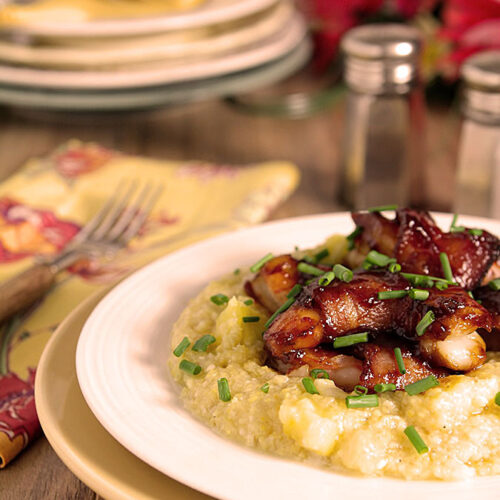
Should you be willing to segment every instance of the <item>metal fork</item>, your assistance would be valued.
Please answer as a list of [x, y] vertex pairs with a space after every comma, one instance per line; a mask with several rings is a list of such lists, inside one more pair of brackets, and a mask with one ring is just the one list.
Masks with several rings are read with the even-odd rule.
[[110, 259], [136, 235], [151, 212], [164, 187], [148, 183], [141, 188], [136, 180], [132, 180], [120, 184], [115, 192], [104, 204], [94, 217], [82, 228], [61, 253], [50, 259], [41, 259], [31, 267], [0, 285], [0, 322], [32, 304], [46, 293], [54, 283], [57, 274], [82, 258], [103, 256]]

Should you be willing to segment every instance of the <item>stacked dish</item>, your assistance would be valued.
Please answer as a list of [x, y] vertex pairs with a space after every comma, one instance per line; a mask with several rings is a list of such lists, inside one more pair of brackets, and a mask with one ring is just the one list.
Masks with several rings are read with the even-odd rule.
[[101, 110], [145, 108], [252, 90], [284, 78], [303, 66], [309, 57], [310, 45], [307, 39], [305, 23], [292, 4], [285, 0], [180, 0], [165, 2], [150, 0], [133, 5], [124, 1], [113, 2], [113, 6], [91, 0], [64, 2], [57, 0], [36, 0], [30, 3], [6, 5], [0, 13], [0, 103], [49, 109]]

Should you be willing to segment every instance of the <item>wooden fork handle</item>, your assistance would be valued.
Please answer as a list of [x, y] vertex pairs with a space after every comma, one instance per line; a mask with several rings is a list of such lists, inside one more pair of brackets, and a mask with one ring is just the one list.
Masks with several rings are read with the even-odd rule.
[[6, 281], [0, 284], [0, 322], [21, 311], [31, 305], [51, 288], [55, 280], [56, 273], [51, 266], [44, 264], [36, 264], [21, 273]]

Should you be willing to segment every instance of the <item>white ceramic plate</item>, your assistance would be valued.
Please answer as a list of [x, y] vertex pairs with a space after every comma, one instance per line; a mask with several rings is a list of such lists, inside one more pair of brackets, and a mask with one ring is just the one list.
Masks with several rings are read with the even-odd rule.
[[95, 111], [138, 110], [198, 101], [216, 97], [233, 95], [244, 92], [249, 92], [270, 85], [291, 75], [304, 66], [309, 59], [312, 49], [310, 41], [306, 38], [297, 48], [283, 57], [259, 67], [221, 77], [158, 87], [115, 91], [93, 92], [67, 91], [55, 91], [51, 89], [42, 89], [22, 87], [0, 86], [0, 104], [25, 108], [61, 111]]
[[118, 44], [105, 40], [91, 46], [56, 46], [24, 45], [6, 40], [0, 40], [0, 61], [37, 67], [56, 67], [69, 69], [94, 68], [152, 61], [168, 61], [191, 58], [191, 60], [215, 56], [224, 53], [235, 52], [246, 46], [258, 43], [283, 30], [291, 20], [294, 10], [289, 3], [285, 2], [260, 14], [257, 18], [252, 17], [239, 24], [222, 29], [198, 38], [179, 41], [172, 40], [172, 33], [157, 35], [152, 37], [129, 39]]
[[306, 26], [300, 15], [296, 14], [283, 30], [266, 39], [237, 51], [221, 55], [217, 57], [200, 60], [195, 63], [187, 61], [152, 63], [135, 67], [121, 67], [111, 71], [65, 71], [34, 69], [9, 66], [0, 66], [0, 83], [14, 85], [43, 87], [65, 89], [114, 89], [169, 84], [182, 81], [213, 77], [254, 67], [276, 59], [294, 49], [304, 38], [306, 34]]
[[[217, 435], [184, 410], [167, 370], [166, 362], [171, 352], [169, 331], [183, 308], [208, 282], [245, 264], [250, 264], [269, 251], [277, 253], [290, 251], [296, 245], [306, 247], [318, 244], [332, 233], [348, 233], [354, 228], [347, 213], [300, 218], [271, 223], [214, 238], [167, 256], [144, 268], [116, 287], [96, 308], [85, 325], [78, 343], [76, 361], [78, 379], [85, 399], [98, 420], [120, 443], [145, 462], [179, 481], [218, 498], [237, 500], [316, 499], [347, 498], [351, 500], [374, 498], [403, 498], [407, 500], [430, 498], [453, 500], [469, 498], [494, 500], [500, 487], [500, 477], [483, 478], [467, 482], [413, 482], [391, 479], [359, 478], [332, 473], [268, 455], [243, 447]], [[500, 234], [500, 222], [462, 217], [461, 222], [472, 227], [481, 227]], [[437, 221], [444, 226], [450, 225], [451, 216], [438, 216]]]
[[174, 30], [189, 29], [228, 21], [241, 18], [260, 11], [274, 4], [278, 0], [206, 0], [200, 7], [182, 12], [178, 12], [154, 17], [141, 18], [88, 21], [65, 23], [59, 19], [53, 22], [20, 23], [15, 26], [16, 34], [22, 34], [52, 37], [93, 37], [98, 36], [105, 37], [144, 34]]

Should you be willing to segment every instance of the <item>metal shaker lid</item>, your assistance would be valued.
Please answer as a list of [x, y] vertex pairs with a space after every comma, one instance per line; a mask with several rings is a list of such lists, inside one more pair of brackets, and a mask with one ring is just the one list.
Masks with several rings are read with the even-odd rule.
[[345, 79], [349, 86], [361, 91], [377, 93], [384, 92], [404, 92], [408, 90], [411, 83], [417, 79], [418, 73], [418, 59], [421, 43], [421, 38], [418, 29], [402, 24], [370, 24], [352, 29], [344, 36], [341, 42], [341, 47], [346, 56], [345, 67]]
[[498, 89], [500, 92], [500, 50], [492, 50], [483, 52], [482, 52], [468, 58], [462, 66], [461, 71], [461, 75], [468, 84], [493, 90]]

